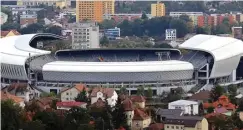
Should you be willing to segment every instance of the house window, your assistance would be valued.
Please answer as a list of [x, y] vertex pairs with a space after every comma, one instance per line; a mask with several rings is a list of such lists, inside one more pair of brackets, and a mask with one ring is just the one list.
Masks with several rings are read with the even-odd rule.
[[71, 95], [72, 95], [71, 91], [70, 94]]
[[166, 127], [169, 128], [169, 126]]
[[69, 93], [66, 93], [66, 95], [69, 95]]
[[67, 97], [66, 100], [69, 100]]
[[170, 126], [172, 127], [173, 130], [174, 128], [174, 126]]
[[176, 129], [179, 129], [179, 126], [176, 126]]

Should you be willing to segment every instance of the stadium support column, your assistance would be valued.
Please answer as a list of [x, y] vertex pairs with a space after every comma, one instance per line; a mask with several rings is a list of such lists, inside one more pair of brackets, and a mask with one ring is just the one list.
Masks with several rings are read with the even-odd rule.
[[236, 80], [236, 69], [234, 70], [233, 71], [231, 75], [231, 82], [237, 81]]
[[206, 76], [207, 77], [206, 80], [206, 84], [209, 84], [209, 64], [207, 64], [206, 67], [207, 71]]

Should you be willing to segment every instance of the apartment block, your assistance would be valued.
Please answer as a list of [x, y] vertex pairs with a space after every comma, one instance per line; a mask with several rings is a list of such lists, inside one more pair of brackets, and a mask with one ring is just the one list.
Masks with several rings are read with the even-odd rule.
[[37, 23], [37, 15], [20, 15], [20, 23], [21, 25], [25, 25], [28, 24], [26, 25], [30, 24]]
[[72, 39], [72, 49], [80, 49], [95, 48], [99, 48], [99, 27], [96, 22], [86, 21], [82, 21], [84, 22], [81, 22], [73, 24], [72, 31], [73, 32]]
[[165, 4], [163, 3], [159, 3], [159, 2], [156, 4], [151, 4], [151, 15], [154, 17], [158, 17], [165, 16]]

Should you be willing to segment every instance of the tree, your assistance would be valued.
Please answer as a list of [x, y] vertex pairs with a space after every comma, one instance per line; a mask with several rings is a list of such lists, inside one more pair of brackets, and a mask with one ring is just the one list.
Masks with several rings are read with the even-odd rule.
[[107, 46], [109, 43], [109, 38], [108, 40], [107, 36], [105, 36], [101, 38], [100, 43], [101, 46]]
[[116, 27], [116, 25], [117, 25], [115, 20], [113, 19], [109, 20], [105, 19], [106, 20], [102, 21], [100, 25], [101, 29], [108, 29]]
[[8, 18], [6, 23], [10, 24], [8, 23], [13, 23], [13, 18], [11, 10], [8, 9], [2, 6], [1, 7], [1, 12], [5, 13], [8, 17]]
[[229, 85], [231, 86], [228, 86], [229, 100], [230, 98], [231, 103], [236, 104], [237, 104], [237, 102], [235, 96], [237, 96], [237, 86], [233, 85]]
[[145, 20], [149, 19], [148, 18], [146, 14], [146, 12], [143, 12], [141, 18], [141, 19]]
[[80, 102], [88, 102], [88, 99], [86, 90], [84, 90], [80, 92], [75, 99], [75, 101]]
[[52, 27], [48, 27], [45, 31], [45, 33], [50, 33], [58, 35], [62, 35], [62, 28], [58, 26], [50, 26]]
[[5, 101], [1, 101], [1, 129], [4, 130], [16, 130], [20, 129], [23, 122], [22, 123], [23, 115], [22, 110], [17, 104], [16, 106], [12, 100], [7, 100]]
[[212, 99], [214, 100], [212, 101], [217, 101], [220, 96], [223, 95], [224, 92], [224, 88], [218, 85], [217, 85], [214, 87], [213, 88], [210, 93], [211, 100]]
[[28, 26], [21, 29], [20, 28], [20, 33], [23, 34], [28, 34], [36, 33], [40, 32], [38, 33], [43, 32], [44, 26], [38, 23], [34, 23], [29, 25]]
[[90, 124], [91, 118], [89, 113], [87, 109], [76, 107], [74, 107], [70, 109], [67, 114], [64, 122], [64, 130], [75, 130], [82, 127], [90, 128]]
[[137, 89], [137, 95], [141, 95], [144, 96], [144, 93], [145, 91], [143, 86], [139, 86]]
[[177, 30], [177, 37], [180, 37], [178, 38], [183, 37], [189, 32], [189, 30], [185, 21], [177, 19], [173, 19], [171, 22], [171, 28], [173, 28]]
[[203, 104], [201, 102], [199, 105], [199, 115], [203, 116], [204, 115], [204, 111]]
[[192, 21], [189, 17], [188, 15], [182, 15], [178, 17], [180, 18], [178, 19], [185, 21], [185, 22], [189, 22]]
[[122, 99], [118, 98], [117, 102], [114, 108], [114, 111], [112, 112], [113, 118], [113, 122], [115, 129], [117, 129], [121, 127], [121, 126], [125, 127], [129, 126], [127, 124], [127, 119], [125, 114], [125, 110], [121, 102], [121, 100]]
[[36, 112], [40, 111], [40, 108], [36, 101], [37, 100], [34, 100], [29, 103], [25, 105], [25, 109], [28, 113], [28, 111], [32, 112]]
[[209, 30], [210, 31], [208, 27], [197, 27], [196, 29], [196, 33], [199, 34], [209, 34]]
[[146, 96], [149, 98], [152, 98], [153, 95], [153, 91], [149, 85]]
[[37, 120], [36, 121], [32, 121], [28, 122], [25, 124], [23, 129], [26, 130], [45, 130], [45, 125], [40, 122], [42, 121]]
[[9, 23], [8, 22], [4, 23], [1, 27], [1, 30], [5, 31], [10, 30], [19, 30], [20, 28], [20, 24], [16, 23]]
[[238, 111], [243, 111], [243, 98], [239, 99], [239, 102]]
[[110, 105], [108, 103], [107, 99], [105, 99], [105, 108], [103, 118], [105, 122], [105, 129], [110, 130], [114, 130], [114, 127], [112, 113], [112, 109]]
[[214, 107], [210, 107], [207, 109], [207, 113], [213, 113], [214, 111]]
[[128, 90], [124, 87], [121, 87], [119, 92], [120, 94], [124, 94], [127, 95], [128, 94]]

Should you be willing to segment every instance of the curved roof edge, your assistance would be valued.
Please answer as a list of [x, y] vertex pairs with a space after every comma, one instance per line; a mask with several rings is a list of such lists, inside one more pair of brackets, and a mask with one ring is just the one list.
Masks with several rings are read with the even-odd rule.
[[223, 37], [211, 35], [206, 35], [200, 34], [194, 36], [186, 41], [180, 45], [179, 44], [179, 48], [184, 49], [194, 50], [206, 52], [212, 55], [214, 59], [214, 63], [210, 77], [210, 78], [221, 77], [231, 75], [232, 71], [236, 69], [238, 65], [240, 60], [240, 56], [243, 56], [243, 42], [237, 39], [229, 37]]

